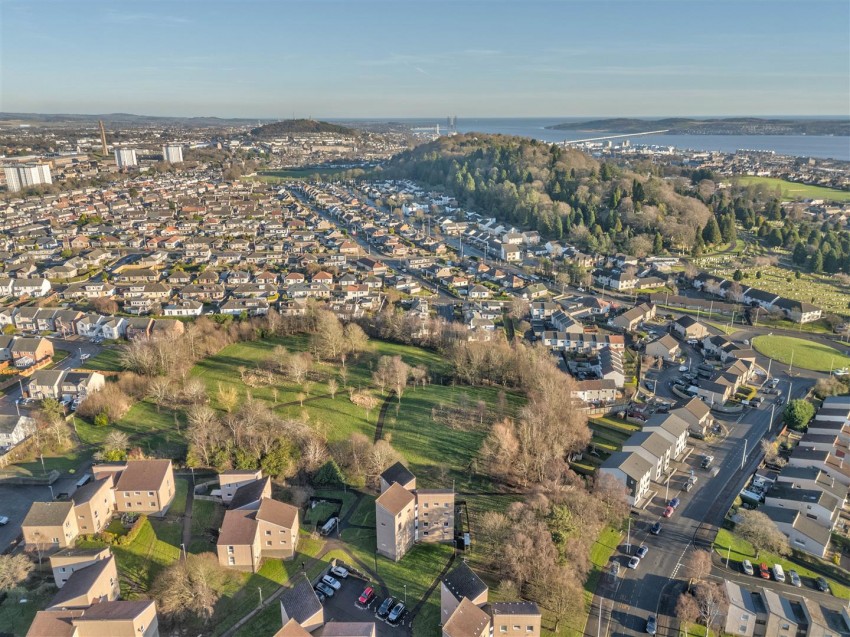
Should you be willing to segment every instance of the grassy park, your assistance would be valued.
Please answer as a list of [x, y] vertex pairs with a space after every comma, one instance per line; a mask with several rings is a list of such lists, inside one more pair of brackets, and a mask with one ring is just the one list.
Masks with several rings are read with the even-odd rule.
[[816, 342], [788, 336], [764, 335], [753, 338], [753, 347], [760, 353], [776, 361], [809, 370], [827, 372], [834, 369], [850, 366], [850, 358], [832, 347]]
[[845, 202], [850, 201], [850, 191], [839, 190], [821, 186], [801, 184], [771, 177], [747, 176], [736, 177], [737, 184], [746, 185], [764, 185], [774, 189], [779, 187], [782, 199], [786, 201], [794, 201], [802, 199], [822, 199], [828, 201]]

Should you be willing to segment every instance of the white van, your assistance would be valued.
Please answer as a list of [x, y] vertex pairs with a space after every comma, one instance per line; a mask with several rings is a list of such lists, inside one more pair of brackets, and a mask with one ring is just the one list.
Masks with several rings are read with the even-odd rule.
[[785, 582], [785, 575], [782, 566], [779, 564], [775, 564], [772, 568], [774, 579], [778, 582]]

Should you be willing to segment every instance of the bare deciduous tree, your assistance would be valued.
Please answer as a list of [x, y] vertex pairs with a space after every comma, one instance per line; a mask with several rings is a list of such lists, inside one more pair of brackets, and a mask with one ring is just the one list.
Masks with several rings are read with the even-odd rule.
[[24, 553], [14, 554], [0, 555], [0, 591], [8, 591], [22, 585], [28, 578], [33, 569], [33, 564], [29, 557]]
[[755, 550], [757, 559], [762, 550], [783, 555], [789, 555], [790, 549], [787, 537], [781, 532], [773, 521], [763, 512], [752, 510], [739, 510], [740, 521], [735, 525], [735, 533], [741, 538], [749, 542]]
[[230, 413], [232, 412], [236, 405], [238, 396], [236, 388], [230, 385], [223, 385], [220, 381], [218, 384], [218, 403], [225, 412]]
[[327, 382], [327, 387], [328, 391], [331, 396], [332, 400], [335, 400], [335, 396], [338, 390], [338, 384], [336, 380], [332, 378]]
[[712, 566], [712, 560], [710, 552], [703, 550], [694, 550], [689, 557], [686, 563], [686, 569], [691, 578], [699, 582], [706, 578], [710, 574]]
[[198, 555], [189, 555], [186, 560], [179, 561], [165, 569], [154, 583], [152, 593], [157, 602], [158, 611], [173, 619], [194, 617], [205, 623], [211, 619], [222, 588], [227, 581], [232, 578], [232, 574], [219, 566], [217, 559], [210, 553]]
[[728, 599], [724, 587], [720, 584], [716, 582], [709, 582], [705, 581], [697, 585], [694, 596], [696, 600], [700, 618], [705, 622], [707, 634], [710, 637], [712, 628], [714, 627], [720, 617], [725, 616], [728, 606]]

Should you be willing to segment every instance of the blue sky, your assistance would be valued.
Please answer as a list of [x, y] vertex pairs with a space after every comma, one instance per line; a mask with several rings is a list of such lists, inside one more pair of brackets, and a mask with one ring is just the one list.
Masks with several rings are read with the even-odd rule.
[[717, 115], [850, 115], [850, 4], [845, 0], [681, 0], [610, 2], [603, 0], [427, 0], [276, 0], [171, 0], [0, 0], [0, 111], [97, 113], [126, 112], [154, 115], [276, 117], [431, 117], [457, 113], [459, 117]]

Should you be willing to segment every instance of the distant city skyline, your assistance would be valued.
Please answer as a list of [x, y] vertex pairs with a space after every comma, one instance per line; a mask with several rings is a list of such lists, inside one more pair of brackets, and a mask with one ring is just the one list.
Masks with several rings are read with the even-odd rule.
[[460, 119], [514, 117], [817, 116], [850, 117], [850, 4], [843, 0], [774, 0], [655, 1], [639, 2], [568, 0], [561, 1], [435, 0], [417, 3], [385, 0], [183, 1], [143, 0], [119, 3], [102, 0], [0, 0], [0, 111], [51, 113], [126, 113], [167, 116], [204, 116], [280, 119], [296, 116], [328, 119], [437, 118], [455, 114]]

